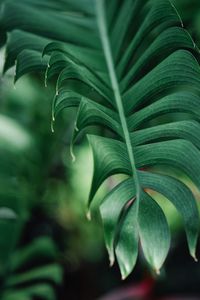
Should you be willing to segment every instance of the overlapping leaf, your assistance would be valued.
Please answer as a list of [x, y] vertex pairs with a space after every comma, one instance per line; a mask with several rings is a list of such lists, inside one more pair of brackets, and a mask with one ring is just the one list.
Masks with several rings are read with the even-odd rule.
[[[169, 228], [163, 211], [147, 191], [149, 189], [154, 190], [168, 198], [182, 215], [184, 221], [190, 253], [194, 258], [199, 228], [199, 218], [197, 208], [193, 194], [185, 184], [172, 177], [150, 172], [147, 168], [157, 165], [179, 169], [192, 179], [196, 186], [200, 189], [200, 154], [199, 149], [200, 85], [199, 52], [188, 33], [183, 29], [181, 20], [175, 9], [168, 0], [120, 0], [75, 0], [43, 1], [23, 0], [18, 4], [11, 0], [4, 0], [1, 21], [4, 31], [9, 31], [5, 71], [17, 61], [16, 80], [26, 72], [45, 69], [45, 57], [48, 61], [45, 74], [46, 84], [50, 78], [56, 78], [56, 93], [53, 103], [53, 121], [61, 109], [69, 107], [79, 107], [74, 134], [74, 141], [82, 130], [92, 125], [107, 127], [113, 134], [113, 139], [99, 136], [89, 136], [89, 141], [92, 147], [94, 156], [94, 175], [90, 195], [89, 206], [99, 187], [109, 176], [119, 173], [123, 173], [129, 176], [110, 192], [102, 202], [100, 209], [104, 226], [106, 243], [112, 264], [117, 257], [123, 279], [131, 272], [135, 265], [138, 253], [138, 243], [140, 239], [144, 254], [149, 264], [158, 272], [166, 257], [170, 244]], [[149, 122], [160, 116], [175, 112], [182, 113], [182, 120], [165, 124], [157, 122], [157, 125], [151, 126]]]

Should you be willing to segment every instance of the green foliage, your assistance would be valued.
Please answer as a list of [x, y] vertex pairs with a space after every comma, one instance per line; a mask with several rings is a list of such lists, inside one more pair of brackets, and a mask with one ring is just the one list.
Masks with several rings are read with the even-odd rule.
[[0, 115], [1, 132], [0, 133], [0, 155], [1, 159], [0, 182], [0, 258], [0, 275], [2, 276], [7, 268], [9, 258], [17, 243], [23, 225], [27, 218], [27, 208], [25, 200], [25, 188], [18, 184], [21, 179], [24, 162], [24, 158], [25, 152], [29, 150], [32, 143], [30, 136], [27, 133], [18, 123], [12, 120], [8, 116]]
[[[56, 261], [57, 250], [53, 241], [50, 237], [45, 237], [34, 238], [29, 245], [19, 245], [27, 224], [31, 217], [31, 210], [36, 204], [38, 200], [36, 196], [37, 177], [33, 182], [33, 176], [29, 174], [34, 172], [31, 160], [32, 158], [35, 163], [41, 163], [36, 148], [39, 144], [27, 128], [20, 124], [15, 114], [15, 119], [11, 118], [12, 112], [11, 108], [13, 104], [10, 98], [8, 107], [4, 107], [3, 102], [8, 96], [8, 92], [4, 92], [1, 88], [1, 108], [0, 123], [1, 127], [0, 132], [0, 156], [1, 160], [0, 179], [0, 298], [4, 300], [13, 299], [33, 299], [37, 298], [42, 299], [52, 300], [56, 299], [56, 289], [62, 280], [62, 269]], [[4, 88], [8, 83], [8, 77], [4, 81]], [[14, 97], [16, 102], [18, 102], [16, 93]], [[42, 177], [41, 170], [38, 176]], [[26, 101], [31, 99], [26, 96]], [[28, 114], [26, 110], [26, 118], [28, 118]], [[25, 89], [23, 91], [25, 97]]]
[[[31, 244], [13, 253], [9, 266], [9, 271], [6, 277], [1, 297], [2, 300], [17, 299], [15, 300], [22, 299], [35, 299], [35, 297], [46, 300], [52, 300], [56, 299], [54, 287], [62, 282], [62, 272], [61, 268], [58, 264], [52, 262], [55, 260], [57, 251], [56, 252], [55, 246], [51, 239], [47, 237], [40, 237], [32, 242]], [[33, 264], [32, 269], [26, 270], [28, 264]]]
[[[163, 171], [170, 166], [183, 171], [200, 188], [199, 122], [200, 102], [199, 95], [200, 73], [198, 61], [199, 52], [189, 34], [182, 27], [182, 22], [174, 7], [166, 0], [129, 0], [123, 1], [85, 0], [47, 1], [23, 0], [19, 3], [13, 0], [4, 0], [2, 6], [1, 24], [4, 32], [8, 31], [5, 71], [11, 67], [17, 59], [15, 80], [28, 72], [45, 70], [45, 82], [48, 83], [50, 79], [56, 78], [56, 94], [53, 102], [52, 122], [63, 108], [78, 107], [78, 110], [72, 144], [83, 130], [87, 132], [89, 126], [98, 125], [109, 130], [109, 137], [87, 135], [93, 151], [94, 163], [94, 173], [89, 200], [89, 210], [92, 201], [101, 184], [110, 176], [121, 173], [128, 177], [113, 189], [102, 202], [100, 209], [104, 227], [106, 243], [112, 264], [116, 255], [123, 278], [130, 274], [136, 263], [139, 239], [147, 262], [158, 272], [166, 257], [170, 244], [170, 234], [165, 216], [161, 208], [151, 196], [149, 189], [162, 194], [172, 202], [182, 216], [185, 225], [190, 254], [196, 259], [195, 252], [199, 228], [199, 218], [194, 196], [185, 184], [171, 176], [162, 175], [158, 172], [151, 172], [151, 166], [162, 166]], [[163, 115], [175, 113], [181, 114], [181, 120], [164, 124], [160, 119], [153, 127], [150, 122]]]

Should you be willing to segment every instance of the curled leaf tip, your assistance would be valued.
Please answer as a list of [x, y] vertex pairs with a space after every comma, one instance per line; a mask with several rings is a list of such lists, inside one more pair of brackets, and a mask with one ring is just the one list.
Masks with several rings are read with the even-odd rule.
[[156, 275], [160, 275], [160, 269], [156, 269], [156, 271], [155, 269]]
[[113, 256], [109, 255], [109, 266], [112, 267], [113, 267], [114, 263], [114, 259], [113, 255], [111, 255]]
[[194, 255], [192, 256], [195, 262], [198, 262], [198, 257], [197, 259], [196, 255]]
[[73, 150], [73, 145], [70, 145], [70, 153], [72, 160], [73, 164], [76, 160], [76, 157]]
[[174, 4], [170, 1], [171, 6], [172, 6], [176, 13], [180, 21], [181, 27], [184, 28], [184, 25], [181, 17], [179, 13]]
[[51, 111], [52, 121], [55, 122], [55, 116], [54, 112], [54, 108], [53, 104], [55, 103], [52, 103], [52, 107]]
[[113, 267], [114, 263], [114, 259], [113, 261], [110, 260], [109, 264], [110, 268]]
[[86, 214], [86, 218], [90, 221], [91, 221], [91, 212], [89, 210]]
[[191, 257], [192, 257], [195, 262], [198, 262], [198, 259], [196, 255], [196, 250], [194, 250], [190, 252]]
[[51, 121], [51, 132], [54, 133], [54, 123], [55, 122]]
[[45, 75], [45, 88], [49, 87], [48, 86], [47, 81], [47, 77]]
[[71, 147], [70, 153], [72, 160], [73, 164], [76, 160], [76, 156], [75, 156], [72, 148]]
[[121, 279], [124, 281], [127, 277], [127, 275], [123, 274], [121, 274]]

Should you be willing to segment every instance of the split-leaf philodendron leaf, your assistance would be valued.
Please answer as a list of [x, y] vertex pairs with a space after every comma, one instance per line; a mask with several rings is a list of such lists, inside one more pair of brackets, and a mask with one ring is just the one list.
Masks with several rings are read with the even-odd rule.
[[[200, 85], [199, 52], [187, 31], [183, 27], [180, 17], [170, 1], [165, 0], [22, 0], [2, 0], [1, 5], [1, 19], [2, 45], [7, 31], [5, 72], [16, 63], [16, 73], [15, 80], [28, 72], [45, 70], [45, 84], [52, 78], [56, 79], [56, 94], [53, 101], [52, 116], [53, 121], [63, 108], [78, 107], [77, 119], [73, 137], [73, 142], [82, 130], [86, 131], [89, 126], [98, 125], [112, 131], [112, 138], [94, 135], [87, 135], [93, 151], [94, 161], [94, 173], [89, 200], [89, 207], [98, 189], [107, 178], [115, 174], [126, 174], [127, 178], [109, 192], [102, 202], [100, 209], [104, 227], [106, 244], [112, 265], [117, 259], [123, 279], [127, 277], [133, 269], [137, 259], [139, 240], [146, 260], [158, 272], [167, 256], [170, 245], [170, 233], [164, 212], [148, 191], [153, 190], [165, 196], [176, 208], [183, 218], [190, 253], [194, 258], [199, 228], [199, 219], [197, 207], [193, 194], [183, 182], [169, 175], [164, 175], [165, 168], [173, 167], [184, 172], [200, 189]], [[164, 123], [159, 120], [153, 125], [149, 122], [160, 116], [172, 113], [182, 113], [182, 118]], [[156, 165], [163, 166], [162, 174], [151, 171], [149, 168]]]

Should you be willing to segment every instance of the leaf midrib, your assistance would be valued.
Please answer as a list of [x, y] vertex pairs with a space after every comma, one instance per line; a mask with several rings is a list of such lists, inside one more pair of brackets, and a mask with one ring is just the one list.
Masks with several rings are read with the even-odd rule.
[[96, 0], [97, 19], [102, 45], [108, 69], [112, 87], [118, 111], [126, 145], [128, 154], [130, 160], [132, 172], [133, 179], [135, 180], [136, 190], [136, 199], [139, 199], [140, 195], [140, 184], [133, 152], [133, 148], [131, 143], [130, 132], [129, 132], [125, 114], [121, 95], [118, 81], [114, 65], [114, 62], [111, 49], [106, 23], [105, 9], [104, 0]]

